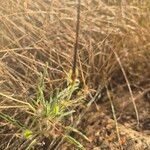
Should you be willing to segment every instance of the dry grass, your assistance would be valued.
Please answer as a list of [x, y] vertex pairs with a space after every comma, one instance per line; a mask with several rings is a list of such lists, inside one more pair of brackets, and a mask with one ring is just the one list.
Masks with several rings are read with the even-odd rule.
[[[0, 93], [19, 99], [26, 105], [29, 101], [29, 100], [35, 96], [40, 74], [46, 66], [48, 62], [48, 77], [45, 78], [46, 87], [45, 92], [46, 96], [50, 96], [56, 88], [63, 89], [66, 82], [66, 74], [72, 67], [72, 60], [75, 38], [76, 12], [76, 3], [72, 0], [54, 0], [50, 1], [46, 0], [24, 0], [20, 2], [18, 0], [0, 1], [1, 4], [0, 9]], [[138, 88], [142, 88], [143, 84], [148, 86], [150, 71], [149, 73], [150, 66], [149, 62], [150, 58], [150, 4], [149, 0], [138, 2], [138, 0], [122, 1], [115, 2], [115, 0], [111, 3], [104, 0], [83, 0], [81, 4], [80, 36], [79, 45], [78, 62], [79, 78], [83, 87], [83, 89], [88, 87], [88, 92], [105, 88], [105, 86], [111, 86], [114, 88], [120, 85], [128, 85], [129, 91], [134, 103], [134, 98], [132, 94], [132, 86]], [[7, 141], [0, 146], [6, 149], [14, 142], [13, 146], [16, 144], [15, 139], [19, 136], [14, 134], [16, 130], [15, 128], [11, 129], [13, 131], [6, 131], [8, 124], [1, 121], [0, 126], [2, 130], [0, 134], [5, 134]], [[13, 104], [7, 99], [11, 98], [1, 96], [0, 105], [1, 103], [0, 111], [8, 112], [8, 108], [3, 107]], [[9, 114], [18, 118], [22, 116], [26, 117], [26, 112], [21, 111], [22, 114], [20, 116], [20, 108], [9, 108]], [[26, 118], [22, 118], [22, 120], [26, 120]]]

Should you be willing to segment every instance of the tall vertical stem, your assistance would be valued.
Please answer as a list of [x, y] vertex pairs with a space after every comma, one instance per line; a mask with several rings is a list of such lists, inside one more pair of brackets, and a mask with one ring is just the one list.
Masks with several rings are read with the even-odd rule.
[[79, 41], [79, 35], [80, 21], [80, 10], [81, 0], [76, 1], [78, 2], [77, 7], [77, 15], [76, 30], [76, 39], [74, 47], [73, 61], [72, 72], [72, 80], [74, 81], [76, 77], [76, 73], [77, 61], [77, 57], [78, 47], [79, 43], [78, 45]]

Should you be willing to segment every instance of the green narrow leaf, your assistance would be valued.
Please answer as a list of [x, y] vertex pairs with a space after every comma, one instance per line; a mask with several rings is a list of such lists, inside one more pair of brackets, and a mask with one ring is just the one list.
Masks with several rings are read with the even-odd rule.
[[8, 115], [5, 114], [1, 112], [0, 115], [1, 118], [14, 125], [20, 128], [24, 128], [26, 127], [17, 120], [13, 118]]
[[65, 136], [65, 137], [68, 141], [69, 142], [74, 145], [80, 150], [85, 150], [85, 149], [82, 144], [72, 137], [68, 135], [69, 136]]
[[59, 113], [59, 107], [56, 103], [53, 108], [53, 111], [55, 115], [58, 115]]
[[50, 105], [48, 101], [46, 101], [46, 107], [45, 105], [46, 109], [46, 116], [48, 116], [49, 115], [51, 110], [50, 109]]
[[76, 111], [74, 110], [71, 111], [63, 113], [60, 117], [64, 117], [72, 114]]
[[89, 142], [91, 141], [87, 138], [87, 136], [83, 134], [83, 133], [76, 129], [72, 127], [68, 126], [65, 128], [70, 131], [72, 131], [78, 134], [83, 137], [83, 138]]

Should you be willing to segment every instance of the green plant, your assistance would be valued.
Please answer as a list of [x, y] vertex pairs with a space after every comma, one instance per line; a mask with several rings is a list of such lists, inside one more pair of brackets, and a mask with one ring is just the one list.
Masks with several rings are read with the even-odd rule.
[[[81, 149], [83, 149], [83, 146], [75, 139], [69, 135], [70, 132], [74, 132], [77, 133], [86, 139], [88, 139], [82, 133], [77, 130], [73, 128], [73, 124], [71, 121], [72, 114], [76, 112], [75, 110], [76, 106], [80, 105], [83, 101], [84, 97], [83, 94], [74, 94], [74, 93], [79, 87], [79, 82], [80, 81], [76, 80], [72, 82], [71, 79], [71, 71], [67, 76], [67, 86], [65, 89], [61, 90], [57, 90], [54, 95], [50, 95], [50, 99], [46, 99], [44, 95], [45, 86], [44, 79], [45, 78], [47, 73], [45, 68], [45, 70], [43, 74], [41, 72], [40, 77], [39, 84], [37, 90], [37, 97], [25, 103], [26, 108], [26, 112], [31, 121], [29, 121], [31, 122], [26, 124], [25, 122], [22, 123], [16, 119], [12, 117], [1, 112], [0, 117], [9, 123], [13, 125], [18, 128], [19, 128], [19, 132], [21, 131], [25, 139], [30, 140], [28, 139], [32, 139], [28, 147], [32, 147], [35, 146], [38, 141], [38, 137], [42, 137], [40, 136], [46, 137], [50, 140], [55, 139], [59, 137], [61, 137], [65, 140], [69, 141], [70, 142], [76, 146]], [[22, 105], [22, 101], [16, 101]], [[1, 96], [5, 96], [6, 97], [7, 96], [1, 93]]]

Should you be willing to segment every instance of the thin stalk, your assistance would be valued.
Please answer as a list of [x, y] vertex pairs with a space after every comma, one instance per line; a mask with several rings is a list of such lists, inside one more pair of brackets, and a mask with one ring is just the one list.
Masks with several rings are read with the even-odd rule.
[[76, 31], [76, 39], [74, 49], [73, 59], [72, 74], [72, 80], [74, 81], [76, 77], [76, 73], [77, 61], [77, 57], [78, 47], [79, 43], [78, 45], [79, 41], [79, 35], [80, 21], [80, 12], [81, 0], [78, 0], [77, 11], [77, 16]]

